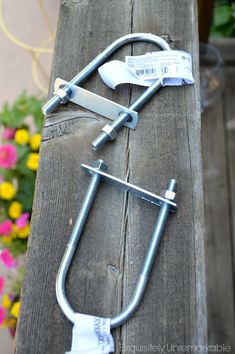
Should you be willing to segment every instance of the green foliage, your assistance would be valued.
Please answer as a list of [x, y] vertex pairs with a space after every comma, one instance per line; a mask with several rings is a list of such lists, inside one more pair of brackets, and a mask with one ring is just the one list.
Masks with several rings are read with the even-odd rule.
[[227, 37], [231, 37], [235, 36], [235, 3], [231, 1], [227, 0], [218, 0], [215, 2], [214, 15], [213, 22], [211, 30], [211, 37], [218, 38]]
[[[24, 267], [21, 266], [23, 258], [22, 255], [26, 254], [30, 225], [30, 218], [32, 207], [35, 180], [38, 163], [38, 158], [40, 143], [40, 135], [43, 119], [41, 108], [44, 101], [33, 96], [29, 96], [24, 91], [12, 105], [5, 103], [0, 114], [0, 124], [3, 128], [3, 145], [1, 146], [0, 165], [0, 222], [1, 226], [0, 243], [0, 252], [5, 251], [8, 255], [8, 259], [1, 260], [4, 264], [14, 272], [9, 289], [4, 288], [4, 297], [10, 304], [1, 302], [4, 309], [4, 322], [14, 337], [18, 315], [20, 295], [24, 271]], [[12, 311], [15, 305], [15, 312]]]
[[11, 244], [7, 245], [7, 247], [12, 255], [12, 256], [17, 258], [20, 255], [25, 253], [27, 249], [27, 243], [25, 239], [21, 239], [17, 238]]
[[[20, 203], [22, 208], [21, 213], [27, 213], [31, 214], [36, 173], [37, 166], [31, 166], [28, 162], [32, 153], [38, 156], [40, 141], [40, 135], [43, 119], [43, 115], [41, 109], [44, 101], [33, 96], [29, 96], [24, 91], [15, 102], [11, 106], [5, 103], [0, 114], [0, 123], [4, 128], [13, 128], [13, 136], [8, 139], [3, 141], [3, 145], [10, 145], [15, 148], [14, 152], [17, 156], [16, 163], [9, 168], [0, 168], [0, 175], [3, 180], [11, 183], [16, 191], [16, 194], [8, 200], [0, 195], [0, 223], [10, 219], [12, 223], [12, 228], [11, 233], [7, 238], [1, 237], [5, 235], [0, 235], [0, 245], [9, 249], [10, 253], [15, 257], [26, 252], [27, 244], [27, 235], [21, 235], [19, 229], [13, 237], [13, 228], [17, 229], [16, 217], [9, 212], [9, 208], [12, 202], [16, 201]], [[25, 118], [31, 117], [30, 121]], [[35, 133], [31, 133], [32, 129]], [[35, 136], [37, 136], [35, 144]], [[8, 242], [9, 237], [10, 241]]]
[[14, 128], [18, 128], [23, 126], [24, 121], [26, 117], [31, 116], [33, 117], [34, 123], [37, 131], [41, 131], [42, 125], [42, 115], [41, 108], [43, 104], [44, 100], [35, 98], [34, 96], [28, 96], [25, 90], [14, 103], [11, 108], [8, 103], [4, 103], [2, 111], [0, 114], [0, 125], [7, 127]]
[[13, 282], [12, 286], [12, 290], [11, 293], [16, 294], [16, 296], [20, 294], [22, 285], [23, 279], [25, 272], [25, 268], [23, 267], [19, 267], [17, 273], [17, 275]]

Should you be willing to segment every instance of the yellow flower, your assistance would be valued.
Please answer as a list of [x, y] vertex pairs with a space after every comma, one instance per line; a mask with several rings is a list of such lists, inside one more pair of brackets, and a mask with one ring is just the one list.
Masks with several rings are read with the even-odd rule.
[[0, 196], [1, 198], [6, 200], [10, 200], [15, 196], [16, 192], [14, 185], [10, 182], [5, 181], [0, 184]]
[[16, 318], [20, 317], [19, 316], [20, 306], [20, 302], [18, 301], [19, 302], [15, 302], [12, 307], [10, 312], [11, 314], [12, 315]]
[[2, 298], [2, 304], [3, 308], [8, 309], [10, 308], [11, 304], [11, 302], [9, 296], [6, 294], [4, 294]]
[[12, 240], [11, 235], [7, 235], [9, 236], [3, 236], [2, 235], [1, 240], [5, 246], [8, 246], [12, 244]]
[[37, 133], [33, 135], [32, 136], [30, 139], [29, 143], [32, 150], [38, 150], [40, 146], [41, 140], [41, 134]]
[[9, 216], [13, 219], [17, 219], [21, 215], [22, 209], [22, 205], [21, 203], [17, 201], [13, 201], [10, 205], [8, 211]]
[[27, 130], [25, 129], [18, 129], [15, 134], [15, 140], [17, 144], [22, 145], [27, 144], [29, 141], [29, 134]]
[[17, 233], [18, 237], [23, 239], [28, 237], [30, 233], [30, 225], [28, 224], [22, 228], [19, 228]]
[[26, 163], [27, 167], [32, 170], [35, 171], [38, 169], [39, 159], [39, 154], [37, 153], [30, 153], [28, 159]]
[[16, 224], [12, 224], [12, 230], [10, 234], [10, 236], [12, 239], [16, 238], [18, 234], [18, 230], [19, 230], [17, 225]]

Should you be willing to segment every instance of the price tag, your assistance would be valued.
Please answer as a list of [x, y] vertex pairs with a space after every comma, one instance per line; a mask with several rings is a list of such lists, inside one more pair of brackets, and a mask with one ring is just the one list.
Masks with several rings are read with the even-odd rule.
[[76, 320], [73, 329], [72, 340], [72, 344], [71, 351], [64, 354], [109, 354], [110, 352], [114, 352], [114, 343], [113, 338], [110, 332], [110, 319], [81, 314], [76, 314]]
[[117, 61], [117, 60], [106, 63], [98, 69], [100, 75], [105, 84], [113, 89], [115, 89], [117, 85], [127, 83], [145, 86], [149, 86], [158, 79], [161, 81], [162, 86], [177, 86], [187, 84], [193, 84], [194, 82], [192, 71], [192, 62], [191, 55], [187, 52], [176, 50], [172, 50], [168, 51], [160, 51], [148, 53], [138, 56], [126, 56], [125, 62]]

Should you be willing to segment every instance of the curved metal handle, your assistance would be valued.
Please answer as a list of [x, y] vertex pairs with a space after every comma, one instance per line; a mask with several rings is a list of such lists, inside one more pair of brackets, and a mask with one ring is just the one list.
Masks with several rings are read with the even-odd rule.
[[[135, 33], [133, 34], [129, 34], [119, 38], [110, 45], [101, 53], [95, 58], [76, 76], [71, 80], [71, 84], [79, 85], [83, 81], [93, 72], [100, 66], [118, 49], [126, 44], [133, 42], [149, 42], [155, 44], [164, 50], [172, 50], [168, 44], [165, 40], [158, 36], [152, 34], [142, 33]], [[58, 95], [54, 95], [44, 106], [42, 109], [44, 114], [46, 115], [50, 113], [61, 103], [61, 99]], [[142, 106], [150, 96], [148, 95], [147, 99], [144, 99], [144, 96], [146, 96], [145, 92], [149, 90], [153, 86], [159, 86], [160, 82], [159, 80], [155, 80], [157, 81], [141, 95], [140, 98], [143, 96], [143, 101]], [[70, 91], [69, 87], [64, 86], [63, 90], [68, 97], [69, 98]]]

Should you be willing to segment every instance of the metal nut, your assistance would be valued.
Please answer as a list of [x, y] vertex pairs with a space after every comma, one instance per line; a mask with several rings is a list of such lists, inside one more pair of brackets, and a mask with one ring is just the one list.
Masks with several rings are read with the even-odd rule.
[[101, 171], [106, 172], [108, 168], [108, 167], [104, 162], [102, 159], [98, 159], [100, 160], [97, 160], [92, 163], [92, 167]]
[[117, 136], [117, 133], [115, 129], [111, 126], [107, 124], [107, 125], [104, 126], [102, 130], [104, 132], [109, 135], [110, 140], [114, 140]]
[[176, 193], [172, 191], [168, 190], [163, 190], [160, 195], [165, 198], [169, 200], [174, 200], [176, 195]]
[[67, 102], [68, 102], [69, 98], [69, 95], [65, 92], [66, 91], [60, 88], [56, 93], [56, 95], [60, 97], [61, 103], [63, 104]]

